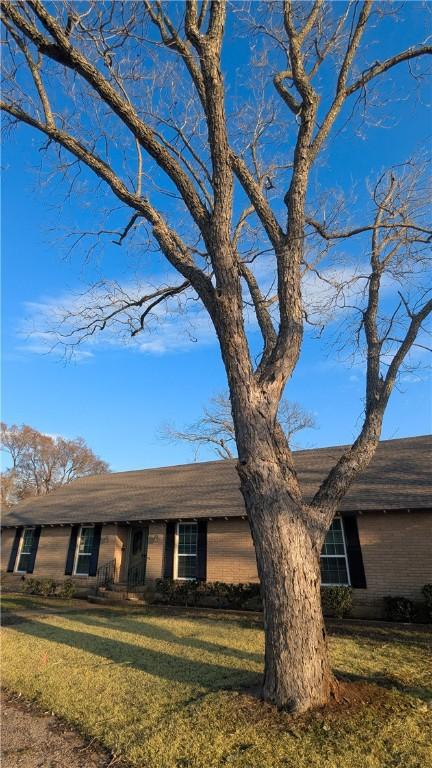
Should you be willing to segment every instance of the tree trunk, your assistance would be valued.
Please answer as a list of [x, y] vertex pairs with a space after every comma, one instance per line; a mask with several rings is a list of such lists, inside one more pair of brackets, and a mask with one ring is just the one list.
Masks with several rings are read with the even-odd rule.
[[265, 634], [265, 671], [262, 697], [283, 710], [301, 712], [327, 703], [337, 684], [331, 672], [320, 598], [320, 552], [325, 533], [323, 522], [306, 507], [294, 502], [287, 486], [285, 467], [274, 461], [274, 452], [269, 449], [268, 461], [254, 462], [254, 469], [240, 464], [238, 468], [255, 547], [263, 601]]

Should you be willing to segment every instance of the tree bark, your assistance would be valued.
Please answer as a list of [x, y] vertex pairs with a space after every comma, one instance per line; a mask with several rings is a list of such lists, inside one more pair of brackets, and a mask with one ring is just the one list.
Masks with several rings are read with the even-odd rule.
[[331, 672], [320, 595], [320, 553], [327, 525], [324, 517], [293, 498], [295, 493], [285, 466], [274, 456], [280, 448], [277, 439], [273, 445], [261, 446], [259, 461], [254, 458], [252, 467], [248, 462], [237, 465], [255, 547], [264, 611], [265, 641], [265, 670], [262, 694], [264, 699], [281, 709], [292, 712], [303, 712], [327, 703], [337, 684]]

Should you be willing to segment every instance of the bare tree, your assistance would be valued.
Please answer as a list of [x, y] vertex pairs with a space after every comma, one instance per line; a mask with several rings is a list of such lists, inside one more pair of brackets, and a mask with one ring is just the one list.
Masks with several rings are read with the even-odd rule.
[[12, 466], [2, 476], [3, 497], [8, 506], [29, 496], [46, 494], [57, 488], [83, 476], [105, 473], [109, 471], [108, 464], [97, 457], [80, 437], [70, 441], [58, 436], [54, 437], [42, 433], [26, 425], [20, 427], [16, 425], [8, 426], [2, 422], [1, 427], [1, 448], [12, 461]]
[[0, 491], [1, 509], [9, 509], [19, 502], [19, 498], [17, 492], [14, 469], [10, 469], [1, 473], [0, 478]]
[[[283, 708], [300, 711], [325, 703], [338, 686], [331, 672], [321, 608], [319, 556], [326, 532], [345, 493], [373, 456], [380, 437], [384, 412], [398, 375], [431, 309], [418, 268], [412, 280], [407, 271], [392, 309], [382, 283], [394, 268], [402, 276], [405, 262], [422, 264], [430, 229], [405, 198], [404, 174], [396, 169], [379, 184], [370, 211], [352, 210], [351, 215], [368, 217], [335, 232], [314, 206], [311, 173], [330, 149], [338, 121], [366, 131], [370, 122], [380, 125], [383, 94], [390, 101], [400, 72], [408, 68], [420, 90], [425, 58], [432, 47], [421, 42], [379, 60], [367, 31], [374, 27], [373, 40], [379, 39], [380, 22], [401, 9], [390, 4], [303, 2], [246, 3], [227, 8], [224, 0], [167, 4], [157, 1], [46, 4], [38, 0], [3, 3], [4, 53], [3, 103], [6, 131], [22, 123], [44, 136], [46, 151], [70, 181], [69, 194], [73, 196], [80, 172], [88, 183], [92, 171], [100, 185], [91, 202], [107, 220], [92, 233], [82, 233], [76, 238], [113, 237], [119, 245], [141, 232], [149, 260], [165, 258], [170, 277], [142, 290], [120, 289], [104, 281], [80, 307], [69, 308], [60, 333], [63, 343], [73, 345], [107, 328], [134, 335], [160, 321], [159, 309], [183, 298], [185, 307], [204, 306], [215, 329], [227, 375], [238, 454], [238, 474], [255, 545], [263, 598], [266, 643], [263, 697]], [[318, 274], [330, 283], [345, 305], [360, 309], [357, 338], [365, 347], [366, 386], [363, 422], [356, 441], [343, 453], [311, 501], [304, 500], [288, 442], [276, 415], [282, 393], [297, 364], [310, 311], [304, 289], [309, 274]], [[329, 252], [344, 257], [334, 244], [361, 237], [361, 256], [350, 279], [341, 280], [317, 268]], [[221, 49], [228, 34], [253, 38], [249, 58], [227, 90], [221, 60]], [[262, 337], [262, 353], [253, 360], [247, 320], [253, 314]], [[124, 219], [103, 194], [105, 188], [123, 207]], [[315, 252], [308, 244], [319, 238], [325, 246]]]
[[[230, 401], [228, 393], [222, 393], [214, 396], [210, 401], [210, 405], [205, 407], [203, 415], [199, 420], [179, 431], [173, 424], [164, 424], [160, 431], [161, 438], [171, 442], [185, 442], [193, 445], [195, 460], [197, 459], [200, 448], [210, 446], [221, 459], [233, 459], [235, 455], [236, 443], [234, 423], [232, 418]], [[315, 427], [315, 421], [312, 415], [303, 410], [298, 403], [282, 400], [279, 407], [278, 419], [292, 450], [293, 446], [293, 436], [303, 429]]]

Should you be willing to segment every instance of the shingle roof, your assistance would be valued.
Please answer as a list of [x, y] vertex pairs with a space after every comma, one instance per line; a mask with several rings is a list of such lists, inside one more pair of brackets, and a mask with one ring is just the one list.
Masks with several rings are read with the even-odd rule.
[[[96, 522], [171, 519], [179, 518], [239, 516], [245, 513], [234, 460], [226, 461], [216, 461], [101, 475], [81, 479], [59, 489], [46, 496], [28, 499], [3, 515], [2, 525]], [[430, 476], [430, 461], [432, 453], [432, 436], [423, 436], [381, 442], [370, 466], [359, 478], [340, 505], [340, 511], [411, 509], [432, 508], [432, 488]], [[343, 446], [295, 451], [295, 462], [305, 496], [311, 497], [343, 450]]]

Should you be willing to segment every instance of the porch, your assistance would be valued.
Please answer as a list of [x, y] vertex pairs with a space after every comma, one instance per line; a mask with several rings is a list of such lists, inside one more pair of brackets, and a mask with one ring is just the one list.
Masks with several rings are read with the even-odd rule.
[[148, 581], [152, 581], [161, 576], [162, 570], [164, 539], [165, 525], [140, 521], [132, 523], [117, 524], [113, 551], [114, 557], [108, 560], [100, 560], [96, 575], [96, 587], [97, 593], [110, 592], [113, 599], [122, 598], [127, 594], [141, 592]]

